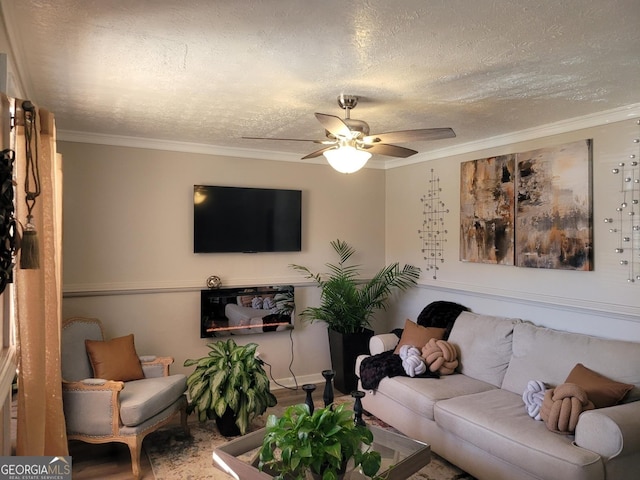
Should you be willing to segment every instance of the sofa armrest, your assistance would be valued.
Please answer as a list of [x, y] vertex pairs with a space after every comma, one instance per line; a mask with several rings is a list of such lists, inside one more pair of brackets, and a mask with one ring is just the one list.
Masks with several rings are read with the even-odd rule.
[[580, 415], [575, 432], [575, 445], [593, 451], [608, 459], [619, 456], [623, 456], [640, 451], [640, 401], [610, 407], [585, 411]]
[[70, 382], [63, 381], [62, 390], [64, 411], [67, 430], [69, 436], [78, 435], [103, 436], [116, 435], [120, 426], [119, 407], [119, 393], [124, 387], [124, 383], [119, 381], [111, 381], [95, 379], [87, 379], [86, 381]]
[[399, 339], [393, 332], [388, 334], [381, 334], [375, 335], [370, 339], [369, 346], [370, 354], [373, 355], [381, 353], [395, 348], [399, 341]]
[[140, 356], [140, 358], [143, 371], [145, 378], [151, 378], [156, 377], [169, 376], [170, 372], [170, 366], [174, 361], [173, 357]]

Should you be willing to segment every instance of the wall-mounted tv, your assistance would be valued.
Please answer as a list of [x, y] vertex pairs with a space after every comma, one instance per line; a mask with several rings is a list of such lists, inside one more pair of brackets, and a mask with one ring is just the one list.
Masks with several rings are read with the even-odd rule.
[[269, 252], [290, 252], [301, 251], [301, 190], [255, 188], [220, 186], [194, 185], [194, 253]]

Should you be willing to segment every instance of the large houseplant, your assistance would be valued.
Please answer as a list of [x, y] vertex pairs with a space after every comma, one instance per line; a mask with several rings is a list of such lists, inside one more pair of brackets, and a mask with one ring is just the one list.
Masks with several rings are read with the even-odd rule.
[[307, 404], [289, 406], [280, 418], [270, 414], [267, 420], [265, 436], [259, 454], [259, 469], [270, 470], [276, 480], [290, 479], [303, 480], [307, 471], [317, 478], [324, 480], [336, 480], [344, 474], [349, 460], [353, 459], [353, 468], [360, 467], [365, 475], [371, 477], [377, 473], [381, 464], [381, 454], [371, 449], [373, 434], [367, 427], [355, 424], [353, 411], [345, 409], [345, 404], [316, 409], [311, 414]]
[[357, 380], [353, 371], [357, 355], [367, 352], [369, 338], [373, 333], [369, 326], [375, 310], [386, 309], [388, 300], [395, 290], [405, 290], [415, 285], [420, 275], [420, 268], [410, 265], [405, 265], [401, 268], [397, 262], [384, 267], [368, 281], [359, 279], [360, 266], [349, 262], [356, 250], [346, 242], [338, 239], [330, 243], [338, 256], [338, 264], [327, 263], [328, 274], [312, 273], [308, 267], [292, 264], [290, 267], [304, 274], [306, 278], [312, 279], [321, 289], [320, 307], [306, 307], [301, 313], [301, 317], [309, 321], [321, 321], [326, 323], [328, 327], [333, 367], [336, 371], [335, 386], [344, 393], [348, 393], [355, 388]]
[[228, 436], [245, 434], [253, 418], [265, 412], [268, 407], [276, 406], [276, 397], [271, 393], [269, 380], [260, 360], [254, 356], [258, 345], [253, 342], [243, 346], [237, 345], [232, 338], [208, 344], [210, 351], [207, 356], [197, 359], [189, 359], [184, 362], [184, 367], [193, 366], [197, 368], [186, 378], [190, 400], [187, 412], [196, 412], [199, 420], [215, 419], [222, 434]]

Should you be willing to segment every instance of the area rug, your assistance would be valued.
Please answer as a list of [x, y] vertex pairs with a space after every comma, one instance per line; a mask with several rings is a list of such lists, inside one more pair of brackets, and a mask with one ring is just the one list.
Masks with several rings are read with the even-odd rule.
[[[191, 435], [187, 437], [180, 426], [173, 426], [161, 429], [147, 436], [144, 442], [144, 449], [148, 456], [156, 480], [234, 480], [231, 476], [213, 466], [212, 453], [214, 448], [230, 440], [220, 434], [214, 422], [209, 421], [202, 423], [190, 423]], [[432, 452], [430, 464], [409, 478], [411, 480], [474, 480], [472, 477]], [[383, 428], [392, 428], [374, 417], [364, 416], [365, 421], [369, 424], [377, 425]], [[266, 414], [257, 418], [251, 426], [252, 431], [263, 427], [266, 421]], [[277, 406], [267, 412], [278, 415], [285, 407]], [[352, 401], [351, 397], [336, 398], [336, 403], [342, 403]]]

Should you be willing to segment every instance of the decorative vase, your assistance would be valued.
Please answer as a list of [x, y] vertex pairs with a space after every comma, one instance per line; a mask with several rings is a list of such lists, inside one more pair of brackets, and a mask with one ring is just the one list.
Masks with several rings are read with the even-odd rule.
[[332, 330], [328, 330], [331, 357], [333, 369], [335, 371], [334, 384], [335, 389], [345, 394], [350, 394], [350, 392], [357, 389], [358, 378], [355, 373], [355, 368], [356, 360], [358, 356], [369, 352], [369, 340], [374, 334], [373, 330], [363, 328], [362, 332], [347, 334], [343, 334]]
[[216, 416], [215, 421], [219, 431], [223, 436], [228, 437], [232, 437], [241, 435], [240, 428], [235, 424], [236, 418], [235, 412], [231, 409], [227, 408], [224, 413], [221, 417]]

